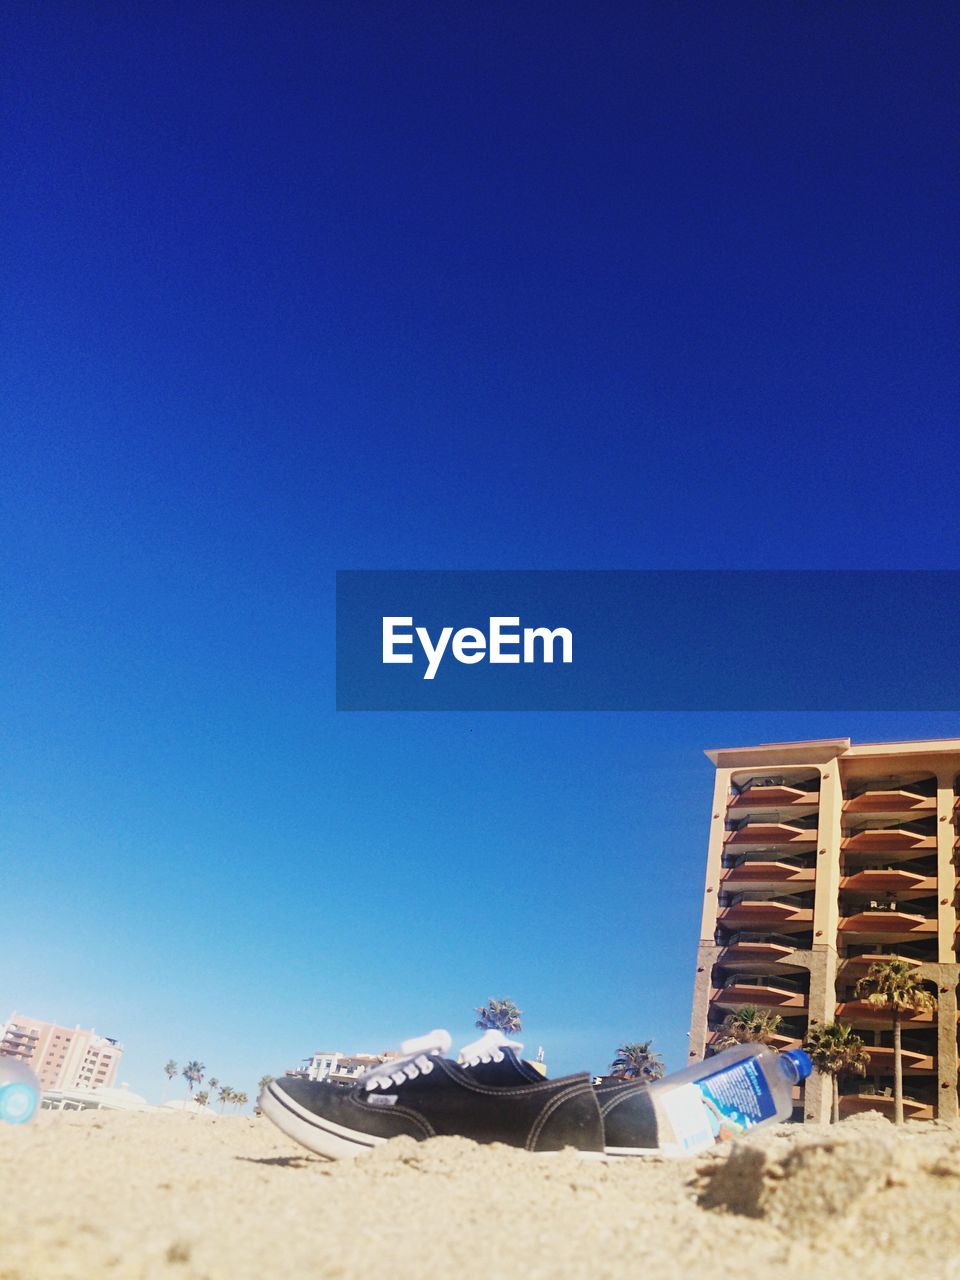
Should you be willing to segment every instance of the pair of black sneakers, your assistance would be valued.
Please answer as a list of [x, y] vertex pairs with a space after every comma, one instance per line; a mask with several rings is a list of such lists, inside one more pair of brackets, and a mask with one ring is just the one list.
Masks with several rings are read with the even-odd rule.
[[596, 1155], [642, 1155], [657, 1150], [657, 1123], [648, 1089], [641, 1082], [613, 1080], [595, 1085], [586, 1073], [549, 1081], [516, 1053], [520, 1047], [492, 1032], [462, 1052], [460, 1063], [442, 1056], [450, 1049], [450, 1035], [439, 1031], [403, 1045], [403, 1056], [378, 1066], [349, 1086], [288, 1076], [271, 1081], [260, 1094], [259, 1109], [287, 1135], [315, 1153], [332, 1158], [356, 1157], [401, 1134], [421, 1140], [436, 1136], [461, 1136], [483, 1143], [500, 1142], [541, 1154], [569, 1147]]

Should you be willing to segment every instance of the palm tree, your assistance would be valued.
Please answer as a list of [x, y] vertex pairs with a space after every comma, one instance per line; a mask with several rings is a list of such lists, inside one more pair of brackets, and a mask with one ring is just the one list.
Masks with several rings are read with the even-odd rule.
[[232, 1100], [239, 1110], [248, 1103], [247, 1093], [241, 1091], [234, 1093]]
[[779, 1029], [782, 1020], [780, 1015], [754, 1005], [744, 1005], [727, 1015], [722, 1025], [721, 1035], [715, 1042], [717, 1047], [722, 1049], [745, 1043], [757, 1043], [770, 1046]]
[[196, 1093], [195, 1102], [202, 1108], [206, 1108], [210, 1096], [208, 1090], [203, 1090]]
[[261, 1092], [276, 1078], [271, 1075], [265, 1075], [258, 1081], [258, 1092]]
[[870, 1055], [865, 1049], [863, 1039], [847, 1024], [838, 1022], [813, 1026], [809, 1029], [803, 1046], [810, 1056], [818, 1072], [832, 1077], [832, 1100], [831, 1123], [839, 1122], [839, 1076], [846, 1074], [865, 1075]]
[[522, 1030], [521, 1020], [523, 1013], [511, 999], [507, 998], [500, 1000], [491, 998], [487, 1005], [474, 1009], [478, 1016], [475, 1026], [482, 1030], [496, 1029], [506, 1034], [516, 1034]]
[[610, 1068], [610, 1075], [624, 1080], [635, 1079], [646, 1081], [652, 1081], [662, 1078], [664, 1074], [664, 1066], [660, 1054], [652, 1050], [652, 1039], [644, 1042], [626, 1042], [619, 1047]]
[[[173, 1080], [179, 1072], [178, 1064], [171, 1058], [166, 1064], [163, 1070], [168, 1078], [168, 1082]], [[166, 1089], [164, 1089], [161, 1101], [166, 1095]]]
[[189, 1094], [192, 1096], [194, 1085], [198, 1085], [202, 1082], [205, 1069], [205, 1065], [195, 1060], [191, 1060], [185, 1067], [181, 1073], [182, 1076], [187, 1082]]
[[901, 1032], [901, 1019], [904, 1012], [932, 1012], [936, 1005], [936, 998], [923, 987], [913, 965], [904, 960], [890, 960], [873, 962], [864, 976], [856, 984], [855, 995], [873, 1006], [890, 1012], [893, 1026], [895, 1122], [900, 1125], [904, 1122]]
[[212, 1096], [217, 1090], [220, 1083], [218, 1078], [214, 1076], [210, 1076], [207, 1081], [208, 1088]]
[[218, 1093], [218, 1099], [221, 1109], [222, 1114], [225, 1104], [232, 1099], [234, 1091], [228, 1085], [220, 1085]]

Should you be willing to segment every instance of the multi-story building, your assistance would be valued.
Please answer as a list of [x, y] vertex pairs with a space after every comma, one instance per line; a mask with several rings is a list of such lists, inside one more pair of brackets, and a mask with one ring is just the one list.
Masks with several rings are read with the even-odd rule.
[[365, 1072], [397, 1056], [395, 1053], [384, 1053], [377, 1055], [358, 1053], [351, 1055], [346, 1055], [337, 1051], [317, 1051], [311, 1058], [305, 1061], [305, 1066], [295, 1074], [302, 1075], [311, 1080], [342, 1080], [347, 1081], [357, 1078]]
[[91, 1088], [109, 1088], [114, 1084], [123, 1049], [117, 1041], [78, 1026], [70, 1028], [28, 1017], [14, 1012], [0, 1031], [0, 1056], [11, 1056], [29, 1064], [36, 1073], [43, 1090], [69, 1090]]
[[[841, 1078], [841, 1114], [893, 1108], [893, 1042], [890, 1016], [856, 996], [855, 985], [874, 961], [898, 958], [911, 963], [937, 1001], [936, 1012], [903, 1017], [904, 1102], [906, 1118], [958, 1117], [958, 823], [960, 819], [960, 739], [853, 745], [848, 738], [707, 751], [716, 771], [690, 1042], [690, 1059], [709, 1055], [726, 1014], [748, 1004], [775, 1011], [782, 1017], [777, 1047], [799, 1046], [810, 1024], [844, 1020], [864, 1039], [870, 1058], [866, 1078]], [[814, 1074], [797, 1097], [797, 1116], [820, 1121], [829, 1118], [830, 1082]]]

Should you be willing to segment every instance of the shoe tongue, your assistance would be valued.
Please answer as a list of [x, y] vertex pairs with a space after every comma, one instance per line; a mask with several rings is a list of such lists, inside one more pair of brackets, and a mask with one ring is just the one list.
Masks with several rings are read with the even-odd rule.
[[480, 1038], [463, 1047], [458, 1056], [459, 1063], [464, 1066], [470, 1066], [482, 1063], [503, 1062], [505, 1049], [519, 1052], [523, 1047], [522, 1043], [510, 1040], [498, 1029], [488, 1029]]
[[425, 1035], [402, 1041], [400, 1056], [379, 1064], [358, 1078], [358, 1082], [365, 1090], [388, 1089], [433, 1071], [433, 1061], [449, 1051], [452, 1041], [449, 1032], [437, 1029]]

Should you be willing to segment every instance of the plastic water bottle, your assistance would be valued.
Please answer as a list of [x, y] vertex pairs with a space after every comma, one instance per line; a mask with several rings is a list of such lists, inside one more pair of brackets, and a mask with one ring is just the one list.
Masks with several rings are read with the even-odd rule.
[[753, 1043], [734, 1046], [649, 1085], [650, 1101], [656, 1114], [656, 1128], [659, 1151], [672, 1155], [690, 1154], [712, 1147], [716, 1142], [741, 1136], [761, 1126], [788, 1120], [793, 1110], [793, 1087], [810, 1075], [814, 1064], [803, 1050], [778, 1051]]
[[39, 1107], [41, 1096], [41, 1088], [38, 1078], [30, 1067], [16, 1058], [0, 1056], [0, 1120], [14, 1124], [25, 1124], [32, 1120]]

